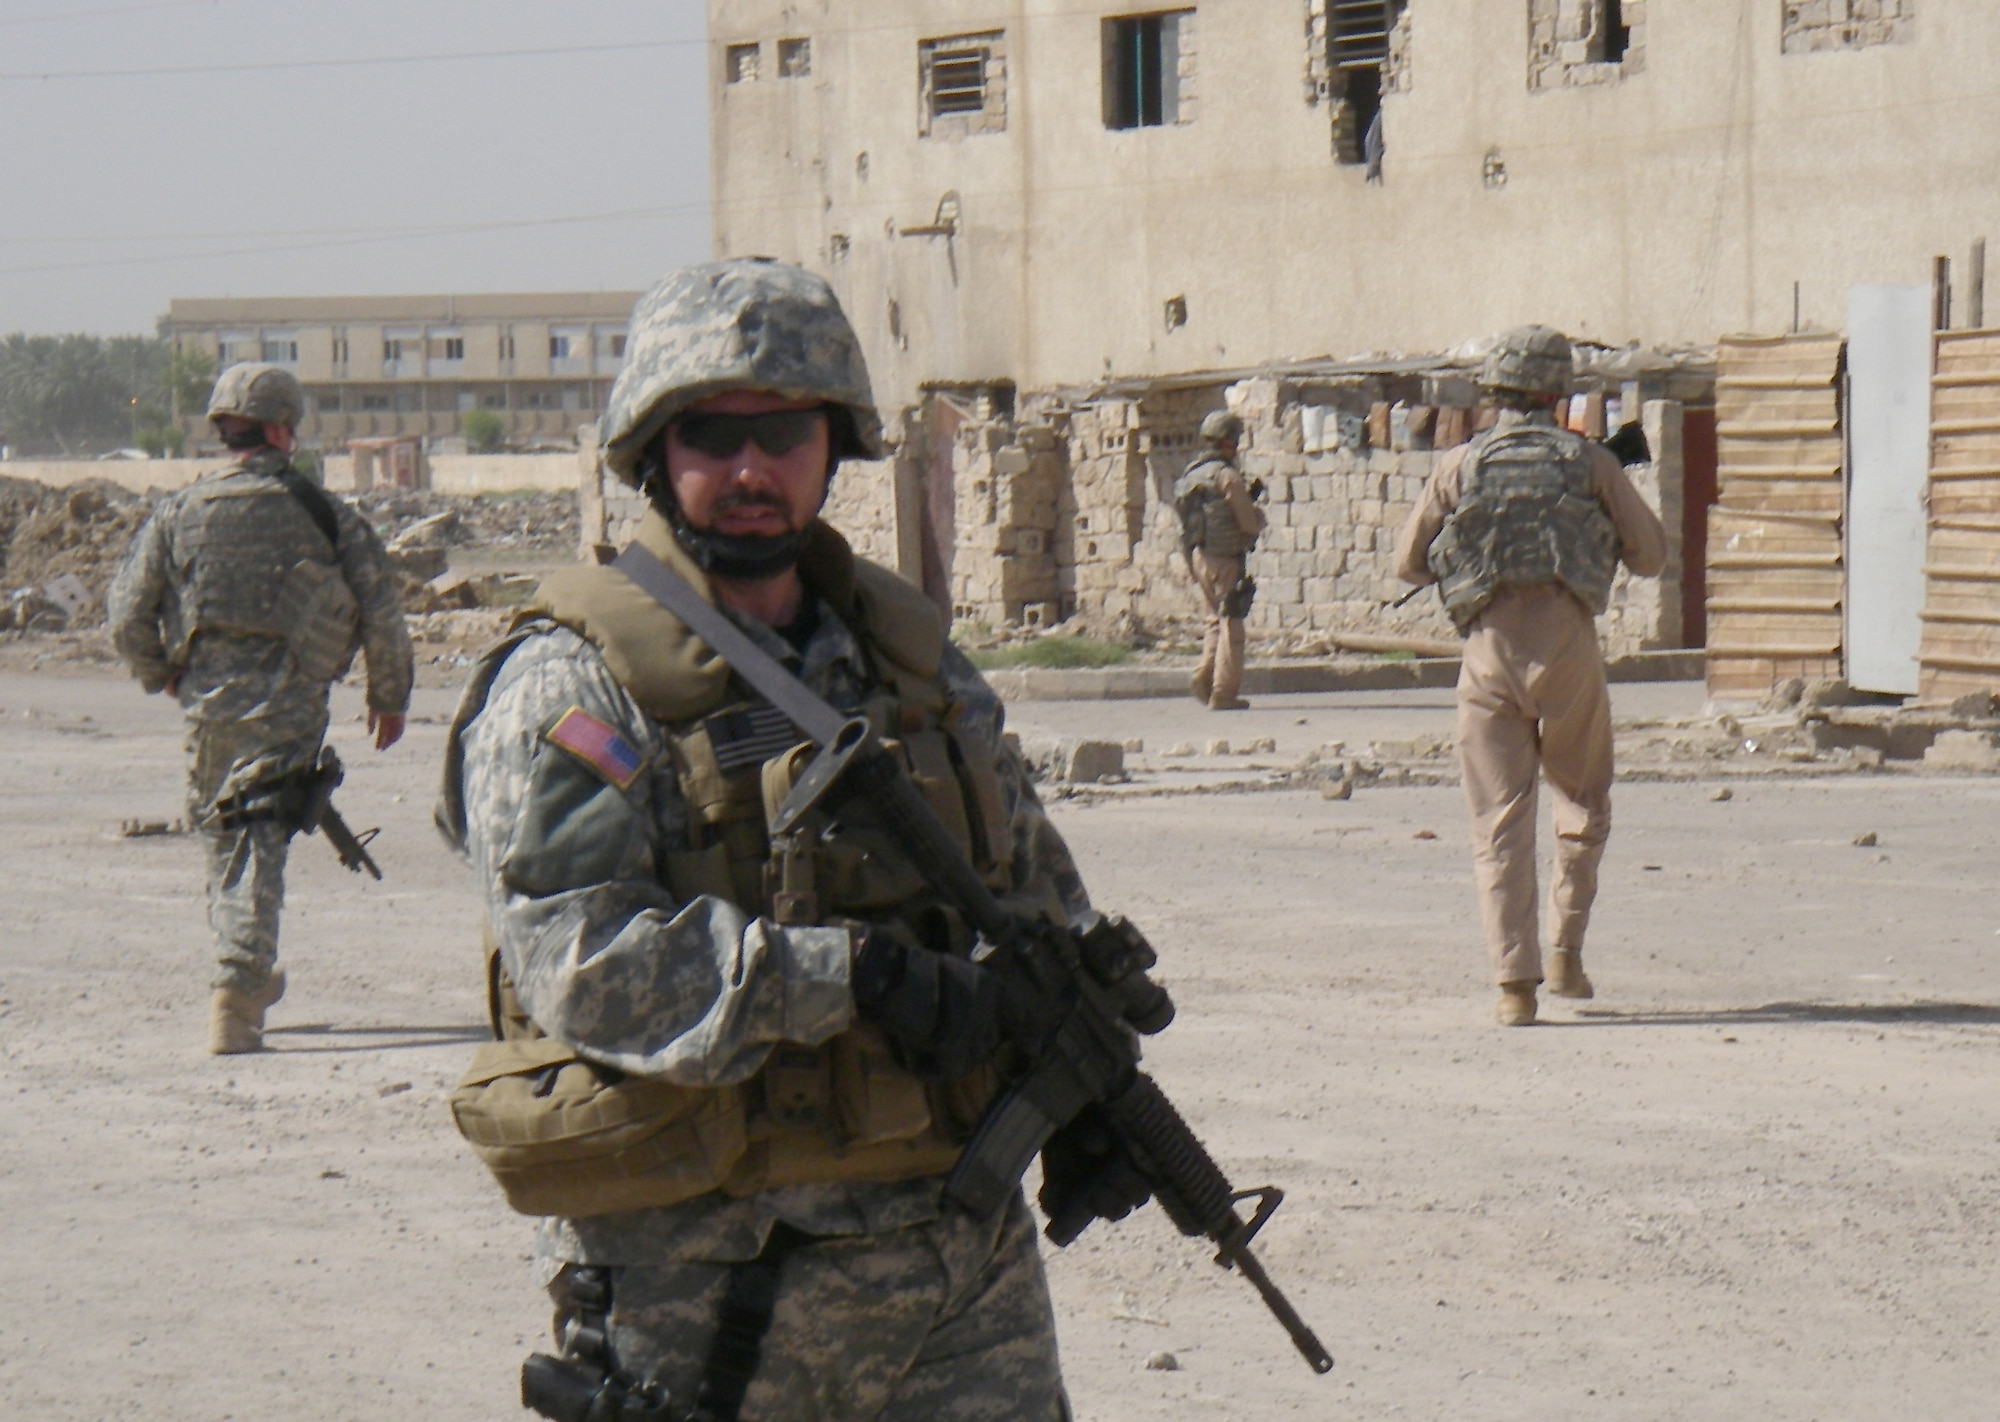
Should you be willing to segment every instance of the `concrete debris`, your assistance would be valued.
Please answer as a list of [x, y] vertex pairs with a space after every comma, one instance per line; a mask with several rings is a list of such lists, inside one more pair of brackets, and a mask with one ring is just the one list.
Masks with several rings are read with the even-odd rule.
[[1195, 747], [1191, 744], [1186, 742], [1181, 742], [1173, 745], [1161, 752], [1162, 758], [1184, 758], [1193, 757], [1196, 753]]
[[1352, 798], [1354, 787], [1353, 777], [1342, 776], [1336, 779], [1330, 777], [1321, 783], [1321, 799], [1329, 801], [1346, 801]]
[[1264, 737], [1252, 741], [1240, 749], [1238, 753], [1244, 755], [1275, 754], [1277, 750], [1276, 738]]
[[138, 838], [185, 835], [189, 832], [189, 827], [183, 819], [158, 820], [124, 819], [120, 821], [116, 833], [119, 838]]
[[1434, 841], [1439, 837], [1435, 832], [1427, 829], [1416, 831], [1411, 838], [1421, 841]]
[[393, 554], [406, 553], [418, 550], [441, 550], [459, 541], [460, 515], [457, 509], [448, 509], [420, 518], [404, 527], [387, 541], [387, 550]]
[[1725, 786], [1717, 789], [1710, 794], [1709, 799], [1715, 802], [1726, 802], [1733, 799], [1733, 792], [1729, 787]]
[[1878, 835], [1872, 831], [1859, 834], [1852, 839], [1851, 844], [1855, 847], [1871, 848], [1878, 845]]
[[1230, 754], [1230, 744], [1225, 738], [1212, 738], [1207, 742], [1206, 754], [1210, 756], [1226, 756]]
[[1097, 740], [1083, 740], [1032, 734], [1020, 738], [1020, 753], [1036, 780], [1081, 784], [1115, 783], [1125, 777], [1124, 748], [1120, 743]]
[[1145, 744], [1143, 738], [1133, 737], [1125, 740], [1122, 744], [1124, 751], [1129, 754], [1144, 754]]
[[1181, 1371], [1181, 1365], [1173, 1352], [1161, 1351], [1148, 1356], [1146, 1368], [1152, 1371]]
[[1940, 730], [1922, 755], [1925, 765], [1932, 768], [1989, 772], [2000, 770], [2000, 736], [1990, 731], [1964, 729]]

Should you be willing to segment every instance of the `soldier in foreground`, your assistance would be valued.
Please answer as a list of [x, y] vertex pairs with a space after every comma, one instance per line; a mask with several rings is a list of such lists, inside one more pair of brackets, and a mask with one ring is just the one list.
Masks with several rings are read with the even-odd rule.
[[[803, 765], [798, 733], [677, 617], [622, 572], [585, 567], [550, 577], [515, 632], [476, 669], [451, 732], [441, 824], [472, 861], [490, 925], [496, 1027], [529, 1068], [546, 1062], [547, 1100], [620, 1098], [675, 1125], [596, 1171], [518, 1172], [509, 1190], [518, 1208], [551, 1216], [538, 1233], [566, 1356], [532, 1360], [523, 1385], [544, 1415], [594, 1417], [619, 1396], [636, 1416], [850, 1419], [1061, 1418], [1068, 1415], [1034, 1225], [1018, 1190], [988, 1219], [946, 1207], [942, 1180], [992, 1095], [999, 995], [991, 973], [961, 956], [966, 927], [870, 832], [773, 840], [767, 825]], [[831, 291], [817, 276], [772, 262], [730, 261], [678, 270], [641, 299], [604, 424], [607, 465], [650, 495], [636, 544], [828, 702], [890, 736], [985, 881], [1022, 909], [1064, 923], [1089, 908], [1071, 859], [1001, 737], [1001, 707], [919, 590], [859, 557], [817, 516], [841, 459], [882, 457], [880, 425], [857, 341]], [[1073, 1206], [1103, 1182], [1084, 1169], [1058, 1202]], [[1143, 1186], [1102, 1203], [1116, 1216], [1146, 1199]]]
[[368, 673], [368, 723], [380, 750], [402, 735], [414, 670], [395, 578], [373, 530], [344, 503], [329, 497], [290, 464], [304, 402], [296, 377], [279, 366], [250, 363], [231, 366], [216, 381], [207, 415], [234, 461], [164, 500], [135, 538], [107, 597], [111, 637], [145, 691], [177, 696], [186, 714], [190, 760], [188, 804], [206, 853], [210, 923], [219, 953], [211, 1007], [210, 1052], [225, 1055], [260, 1050], [265, 1012], [286, 990], [276, 958], [289, 836], [305, 826], [259, 808], [291, 797], [285, 791], [317, 774], [328, 717], [328, 688], [363, 650]]
[[1182, 550], [1207, 611], [1202, 657], [1190, 681], [1194, 696], [1214, 710], [1241, 710], [1250, 704], [1240, 696], [1246, 645], [1245, 620], [1256, 588], [1246, 571], [1247, 555], [1267, 522], [1235, 461], [1244, 427], [1240, 418], [1226, 410], [1206, 415], [1199, 430], [1207, 450], [1192, 461], [1175, 485], [1174, 498], [1182, 529]]
[[1543, 972], [1535, 864], [1537, 769], [1550, 785], [1557, 845], [1547, 913], [1552, 948], [1546, 981], [1554, 995], [1582, 1000], [1594, 996], [1581, 954], [1611, 820], [1612, 726], [1603, 660], [1592, 619], [1606, 607], [1618, 561], [1640, 576], [1656, 576], [1665, 562], [1665, 531], [1607, 449], [1555, 425], [1554, 404], [1570, 394], [1574, 374], [1569, 341], [1548, 327], [1526, 326], [1503, 332], [1482, 365], [1479, 385], [1500, 411], [1495, 427], [1440, 458], [1398, 542], [1397, 572], [1413, 584], [1439, 583], [1444, 606], [1466, 640], [1458, 686], [1458, 742], [1484, 932], [1500, 993], [1496, 1018], [1505, 1027], [1533, 1024]]

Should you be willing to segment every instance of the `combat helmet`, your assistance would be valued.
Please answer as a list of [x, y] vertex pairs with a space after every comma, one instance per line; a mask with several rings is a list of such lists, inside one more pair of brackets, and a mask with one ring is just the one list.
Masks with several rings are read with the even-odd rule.
[[1549, 327], [1533, 324], [1510, 328], [1500, 334], [1482, 362], [1477, 383], [1486, 388], [1542, 396], [1567, 396], [1573, 391], [1573, 361], [1570, 341], [1561, 333]]
[[1225, 409], [1214, 411], [1203, 418], [1199, 429], [1200, 437], [1205, 443], [1216, 447], [1233, 440], [1240, 440], [1244, 430], [1244, 424], [1240, 417]]
[[754, 390], [841, 406], [850, 418], [833, 422], [835, 458], [882, 458], [882, 430], [859, 341], [827, 282], [808, 271], [761, 257], [691, 265], [667, 275], [640, 299], [631, 314], [626, 361], [612, 388], [601, 429], [605, 464], [626, 482], [637, 485], [643, 452], [672, 419], [700, 400], [733, 391]]
[[211, 421], [224, 416], [236, 416], [261, 424], [265, 423], [296, 427], [304, 414], [303, 391], [297, 378], [288, 370], [274, 364], [249, 362], [232, 365], [223, 371], [213, 387], [206, 418]]

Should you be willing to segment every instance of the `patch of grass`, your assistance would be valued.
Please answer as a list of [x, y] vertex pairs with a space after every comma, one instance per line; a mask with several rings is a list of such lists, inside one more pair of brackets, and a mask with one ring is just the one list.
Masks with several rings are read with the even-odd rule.
[[1037, 638], [1031, 641], [1003, 647], [970, 651], [967, 656], [981, 671], [1022, 667], [1064, 669], [1105, 667], [1120, 664], [1130, 659], [1131, 651], [1122, 645], [1084, 637], [1055, 636]]

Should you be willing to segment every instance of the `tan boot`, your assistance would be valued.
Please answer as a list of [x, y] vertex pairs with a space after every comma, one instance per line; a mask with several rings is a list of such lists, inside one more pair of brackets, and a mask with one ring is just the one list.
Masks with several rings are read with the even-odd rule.
[[1190, 691], [1195, 699], [1205, 704], [1210, 700], [1212, 693], [1212, 683], [1209, 677], [1198, 672], [1190, 678]]
[[215, 1055], [244, 1054], [261, 1050], [265, 1011], [284, 996], [287, 984], [284, 968], [278, 967], [260, 988], [247, 991], [230, 988], [217, 989], [212, 998], [209, 1052]]
[[212, 996], [209, 1053], [215, 1055], [254, 1053], [262, 1049], [262, 1028], [264, 1009], [252, 996], [231, 988], [218, 988]]
[[1225, 699], [1213, 699], [1208, 704], [1210, 711], [1232, 711], [1248, 709], [1250, 704], [1247, 700], [1240, 697], [1230, 697]]
[[1553, 995], [1571, 999], [1590, 999], [1594, 997], [1594, 986], [1582, 967], [1581, 948], [1565, 948], [1557, 947], [1550, 955], [1547, 985]]
[[1532, 982], [1515, 982], [1500, 985], [1500, 996], [1495, 1009], [1496, 1020], [1502, 1027], [1521, 1027], [1535, 1024], [1537, 1012], [1536, 985]]

